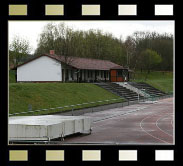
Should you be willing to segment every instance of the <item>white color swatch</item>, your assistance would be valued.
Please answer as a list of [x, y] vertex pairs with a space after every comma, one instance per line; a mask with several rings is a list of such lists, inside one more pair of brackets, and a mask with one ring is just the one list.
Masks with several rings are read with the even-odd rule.
[[173, 15], [173, 5], [155, 5], [155, 15]]
[[174, 159], [174, 151], [172, 150], [156, 150], [155, 153], [155, 160], [158, 161], [173, 161]]

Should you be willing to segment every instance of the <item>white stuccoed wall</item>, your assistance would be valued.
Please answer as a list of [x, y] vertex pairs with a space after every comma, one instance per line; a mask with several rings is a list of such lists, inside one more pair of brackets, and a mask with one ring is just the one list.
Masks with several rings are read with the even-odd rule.
[[62, 81], [62, 72], [61, 63], [53, 59], [46, 56], [43, 56], [30, 62], [17, 68], [17, 81]]
[[8, 130], [8, 134], [9, 140], [48, 140], [61, 137], [61, 136], [66, 137], [64, 136], [71, 135], [77, 133], [88, 133], [88, 135], [91, 131], [92, 118], [91, 117], [83, 116], [70, 116], [50, 115], [43, 115], [41, 116], [14, 116], [9, 118]]

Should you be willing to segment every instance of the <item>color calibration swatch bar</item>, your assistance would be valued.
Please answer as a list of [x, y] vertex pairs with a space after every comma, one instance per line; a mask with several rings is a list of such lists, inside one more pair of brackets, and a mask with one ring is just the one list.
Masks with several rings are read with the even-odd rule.
[[173, 161], [174, 159], [174, 151], [172, 150], [156, 150], [155, 153], [155, 161]]
[[119, 150], [119, 161], [137, 161], [137, 150]]
[[27, 5], [9, 5], [9, 15], [12, 16], [18, 15], [22, 16], [26, 16], [27, 14]]
[[100, 161], [101, 159], [101, 151], [99, 150], [83, 150], [82, 153], [82, 161]]
[[51, 15], [55, 16], [56, 15], [64, 15], [64, 5], [45, 5], [45, 15]]
[[168, 15], [166, 16], [171, 15], [173, 15], [173, 5], [155, 5], [155, 13], [156, 17], [158, 15], [162, 16], [160, 15]]
[[[137, 150], [119, 150], [118, 153], [118, 160], [121, 161], [138, 161], [138, 154]], [[65, 161], [65, 155], [64, 150], [46, 150], [45, 156], [45, 160], [48, 161]], [[101, 161], [101, 150], [82, 150], [82, 161]], [[9, 161], [28, 161], [28, 150], [10, 150], [9, 153]], [[174, 150], [156, 150], [155, 153], [155, 161], [174, 161]]]
[[62, 150], [47, 150], [46, 153], [46, 161], [64, 161], [64, 151]]
[[[45, 16], [63, 16], [64, 14], [64, 4], [46, 4], [45, 7]], [[137, 5], [135, 4], [125, 5], [127, 4], [122, 4], [118, 5], [118, 16], [137, 16]], [[100, 11], [101, 5], [95, 5], [89, 4], [91, 5], [84, 4], [86, 5], [81, 5], [81, 15], [84, 16], [100, 16], [101, 14], [101, 9]], [[28, 7], [26, 4], [20, 5], [10, 4], [9, 7], [9, 16], [27, 16], [28, 14]], [[173, 16], [173, 5], [154, 5], [154, 15], [157, 16]]]
[[118, 15], [137, 15], [137, 5], [118, 5]]
[[9, 161], [28, 161], [28, 151], [26, 150], [10, 150], [9, 153]]
[[91, 15], [100, 15], [100, 5], [82, 5], [82, 14], [83, 16], [88, 15], [88, 16]]

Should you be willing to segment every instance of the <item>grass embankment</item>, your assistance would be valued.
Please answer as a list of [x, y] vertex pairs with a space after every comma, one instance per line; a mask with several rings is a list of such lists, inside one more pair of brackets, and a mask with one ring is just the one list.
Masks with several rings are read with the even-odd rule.
[[16, 83], [15, 72], [17, 71], [14, 70], [10, 70], [9, 73], [9, 83]]
[[[28, 105], [31, 104], [32, 106], [32, 110], [36, 110], [48, 108], [62, 107], [62, 106], [78, 104], [98, 101], [119, 98], [119, 97], [93, 84], [85, 83], [10, 83], [9, 86], [9, 112], [10, 114], [20, 112], [24, 112], [28, 111]], [[107, 104], [107, 102], [102, 102], [100, 103], [88, 104], [80, 106], [74, 107], [75, 108], [83, 108], [100, 105]], [[66, 110], [72, 108], [65, 108], [63, 109], [59, 109], [48, 111], [42, 111], [35, 114], [44, 114]], [[118, 101], [112, 101], [109, 103], [113, 103]], [[30, 115], [32, 114], [28, 114], [26, 115]], [[25, 115], [27, 114], [22, 114]]]
[[139, 71], [135, 73], [135, 80], [132, 81], [139, 82], [145, 82], [162, 91], [168, 93], [172, 93], [173, 91], [173, 72], [150, 72], [148, 75], [146, 80], [145, 81], [146, 72], [141, 72]]

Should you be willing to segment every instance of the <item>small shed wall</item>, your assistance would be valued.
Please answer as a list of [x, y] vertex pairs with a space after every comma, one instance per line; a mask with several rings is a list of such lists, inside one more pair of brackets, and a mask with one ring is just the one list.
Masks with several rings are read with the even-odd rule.
[[17, 82], [40, 81], [62, 81], [62, 68], [61, 63], [53, 59], [46, 56], [43, 56], [39, 58], [32, 61], [17, 68]]

